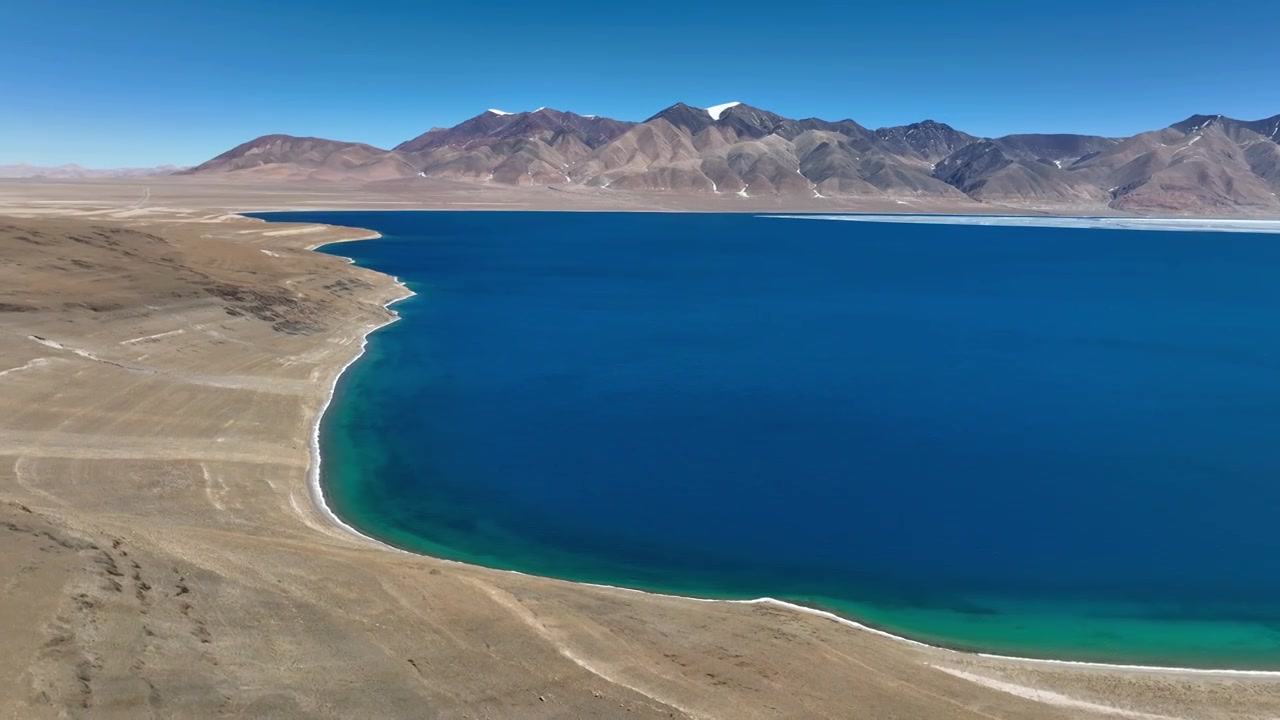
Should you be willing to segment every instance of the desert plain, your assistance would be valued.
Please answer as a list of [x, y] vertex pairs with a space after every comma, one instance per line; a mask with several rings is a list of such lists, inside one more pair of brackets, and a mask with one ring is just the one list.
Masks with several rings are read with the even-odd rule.
[[1125, 669], [995, 659], [911, 644], [785, 607], [680, 599], [505, 573], [394, 551], [340, 529], [317, 508], [309, 482], [312, 431], [336, 374], [359, 352], [366, 332], [394, 318], [386, 304], [407, 292], [391, 278], [310, 250], [321, 243], [370, 236], [357, 228], [265, 223], [237, 215], [242, 211], [304, 209], [826, 210], [903, 211], [880, 204], [806, 207], [802, 201], [683, 200], [675, 196], [579, 193], [538, 188], [494, 189], [432, 181], [413, 190], [334, 184], [244, 184], [150, 178], [75, 182], [1, 181], [0, 199], [0, 718], [342, 717], [485, 718], [661, 717], [666, 718], [1280, 718], [1280, 676]]

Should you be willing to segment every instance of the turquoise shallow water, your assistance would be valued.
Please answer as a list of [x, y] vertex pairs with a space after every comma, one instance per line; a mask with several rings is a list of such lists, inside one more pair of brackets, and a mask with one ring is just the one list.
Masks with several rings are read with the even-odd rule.
[[489, 566], [665, 592], [729, 598], [774, 597], [819, 606], [898, 634], [951, 647], [1024, 656], [1173, 666], [1280, 669], [1280, 334], [1280, 243], [1263, 235], [818, 222], [740, 216], [519, 213], [303, 213], [288, 219], [375, 228], [386, 238], [324, 249], [404, 279], [418, 295], [396, 306], [403, 319], [371, 336], [368, 353], [345, 374], [322, 425], [323, 483], [333, 510], [364, 532], [405, 548]]

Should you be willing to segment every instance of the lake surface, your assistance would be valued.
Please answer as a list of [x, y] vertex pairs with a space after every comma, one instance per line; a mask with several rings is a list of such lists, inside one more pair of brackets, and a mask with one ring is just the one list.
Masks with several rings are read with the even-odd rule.
[[1280, 669], [1280, 237], [1272, 235], [838, 222], [728, 215], [406, 212], [310, 212], [259, 216], [372, 228], [386, 237], [323, 249], [403, 279], [418, 295], [395, 306], [404, 319], [371, 335], [368, 353], [345, 373], [321, 429], [324, 493], [335, 512], [362, 531], [404, 548], [463, 561], [563, 578], [708, 597], [774, 597], [824, 608], [900, 635], [950, 647], [1023, 656], [1191, 667]]

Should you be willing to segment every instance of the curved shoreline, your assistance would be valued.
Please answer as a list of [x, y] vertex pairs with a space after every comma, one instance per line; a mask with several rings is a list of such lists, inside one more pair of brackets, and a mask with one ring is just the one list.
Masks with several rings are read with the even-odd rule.
[[[999, 661], [1073, 668], [1161, 674], [1280, 678], [1280, 670], [1213, 669], [1079, 661], [1015, 656], [959, 650], [927, 643], [870, 626], [828, 611], [767, 597], [748, 599], [707, 598], [650, 591], [627, 587], [554, 578], [516, 570], [487, 567], [406, 550], [364, 533], [342, 520], [326, 502], [321, 477], [320, 427], [324, 416], [333, 400], [338, 382], [348, 369], [366, 353], [370, 334], [399, 320], [400, 316], [392, 311], [392, 317], [385, 322], [367, 327], [360, 333], [360, 345], [356, 354], [335, 372], [313, 422], [309, 446], [311, 457], [307, 478], [308, 490], [315, 508], [331, 525], [364, 542], [401, 554], [430, 558], [435, 561], [491, 571], [569, 583], [582, 586], [622, 591], [657, 597], [700, 602], [775, 606], [834, 621], [842, 625], [931, 651]], [[358, 237], [323, 242], [306, 247], [310, 252], [331, 244], [382, 238], [381, 233], [369, 229], [368, 234]], [[389, 278], [406, 293], [383, 304], [384, 309], [416, 295], [396, 277], [379, 273]], [[354, 265], [355, 259], [335, 255]]]
[[[309, 494], [317, 511], [334, 526], [351, 535], [386, 549], [405, 554], [413, 554], [360, 532], [337, 516], [326, 502], [320, 480], [322, 457], [320, 450], [320, 429], [321, 423], [335, 395], [338, 382], [350, 367], [363, 356], [366, 351], [370, 334], [399, 320], [400, 316], [392, 311], [386, 322], [365, 328], [360, 335], [360, 345], [356, 354], [334, 373], [312, 424], [309, 446], [311, 458], [308, 468], [307, 482]], [[313, 252], [324, 246], [338, 243], [377, 239], [382, 237], [381, 233], [370, 231], [368, 235], [354, 238], [317, 243], [308, 247], [308, 251]], [[397, 277], [390, 276], [394, 285], [401, 287], [407, 294], [388, 301], [381, 306], [387, 310], [394, 304], [415, 295]], [[356, 264], [352, 258], [342, 257], [350, 264]]]

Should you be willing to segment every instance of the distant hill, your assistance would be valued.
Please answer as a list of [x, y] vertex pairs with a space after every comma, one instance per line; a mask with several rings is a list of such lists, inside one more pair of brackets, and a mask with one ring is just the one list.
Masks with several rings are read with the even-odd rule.
[[1280, 214], [1280, 116], [1246, 122], [1217, 115], [1197, 115], [1169, 127], [1125, 138], [1067, 134], [1022, 134], [983, 139], [934, 120], [871, 130], [853, 120], [793, 119], [736, 101], [703, 109], [679, 102], [638, 123], [543, 108], [528, 112], [487, 111], [450, 128], [434, 128], [387, 151], [359, 144], [272, 134], [239, 146], [183, 174], [363, 181], [419, 176], [500, 185], [580, 186], [599, 190], [753, 196], [853, 197], [965, 201], [1023, 208], [1094, 210], [1111, 209], [1164, 214]]
[[259, 137], [236, 147], [198, 166], [175, 173], [182, 175], [232, 174], [263, 179], [297, 179], [374, 181], [413, 176], [419, 172], [411, 160], [403, 155], [364, 144], [276, 134]]
[[97, 178], [115, 178], [157, 176], [172, 174], [183, 169], [177, 166], [168, 165], [148, 168], [130, 168], [100, 169], [88, 168], [75, 164], [69, 164], [57, 166], [40, 166], [18, 163], [19, 164], [0, 165], [0, 178], [90, 179]]

